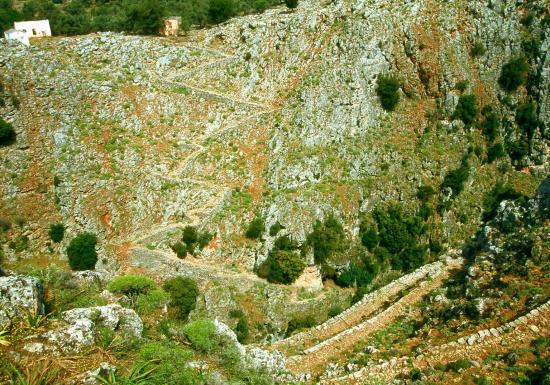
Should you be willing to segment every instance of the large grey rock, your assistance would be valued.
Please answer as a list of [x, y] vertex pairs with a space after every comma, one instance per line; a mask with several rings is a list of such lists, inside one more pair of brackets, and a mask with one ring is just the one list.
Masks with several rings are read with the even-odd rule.
[[91, 320], [95, 326], [101, 326], [106, 327], [114, 331], [119, 330], [128, 335], [139, 338], [143, 331], [143, 325], [142, 321], [135, 311], [123, 307], [118, 304], [110, 304], [110, 305], [85, 308], [76, 308], [62, 313], [62, 318], [67, 322], [73, 324], [81, 320]]
[[92, 346], [95, 341], [95, 330], [93, 322], [88, 319], [79, 319], [73, 324], [53, 330], [47, 332], [37, 337], [39, 342], [30, 342], [24, 346], [24, 350], [33, 353], [39, 354], [47, 352], [55, 354], [63, 353], [64, 354], [73, 354], [81, 352], [84, 348]]
[[43, 290], [42, 283], [37, 278], [18, 275], [14, 276], [0, 277], [0, 330], [6, 327], [11, 323], [23, 318], [27, 313], [32, 312], [44, 315]]

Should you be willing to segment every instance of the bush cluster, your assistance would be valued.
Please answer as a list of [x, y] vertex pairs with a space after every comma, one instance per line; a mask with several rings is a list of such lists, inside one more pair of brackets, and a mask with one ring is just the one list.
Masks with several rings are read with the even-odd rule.
[[240, 343], [247, 343], [249, 336], [249, 332], [248, 323], [244, 314], [242, 310], [238, 309], [230, 311], [230, 317], [237, 319], [237, 323], [234, 329], [235, 335], [236, 333], [237, 338]]
[[171, 248], [176, 254], [178, 258], [185, 258], [187, 254], [195, 255], [196, 252], [205, 248], [215, 235], [206, 231], [200, 232], [193, 226], [186, 226], [183, 230], [181, 241], [179, 241], [172, 245]]
[[74, 239], [72, 239], [66, 251], [71, 269], [76, 270], [88, 270], [94, 268], [98, 258], [96, 250], [97, 238], [95, 234], [88, 232], [78, 234]]
[[157, 287], [154, 281], [148, 277], [129, 274], [131, 275], [117, 276], [108, 284], [107, 289], [114, 293], [123, 294], [129, 297], [132, 303], [134, 303], [137, 297], [143, 294], [146, 294], [150, 291]]

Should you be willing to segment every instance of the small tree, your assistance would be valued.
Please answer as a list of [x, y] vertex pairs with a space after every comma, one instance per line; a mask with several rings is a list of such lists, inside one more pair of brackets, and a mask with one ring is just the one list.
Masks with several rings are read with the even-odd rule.
[[63, 224], [61, 223], [50, 224], [50, 228], [48, 233], [50, 238], [53, 242], [58, 243], [62, 241], [64, 236], [64, 233], [65, 229]]
[[189, 313], [195, 308], [197, 297], [199, 293], [198, 287], [194, 281], [188, 278], [180, 277], [176, 277], [166, 281], [164, 285], [164, 290], [170, 294], [172, 304], [178, 308], [178, 318], [184, 319], [188, 317]]
[[400, 86], [399, 81], [394, 77], [380, 74], [378, 80], [377, 93], [383, 108], [387, 111], [393, 111], [397, 105], [399, 101], [399, 90]]
[[498, 81], [501, 87], [505, 90], [509, 92], [515, 91], [518, 87], [526, 83], [529, 69], [529, 65], [524, 57], [518, 57], [511, 60], [502, 67], [501, 74]]
[[67, 255], [71, 269], [76, 270], [86, 270], [93, 269], [97, 261], [97, 253], [95, 248], [97, 243], [97, 238], [95, 234], [86, 232], [80, 234], [72, 240], [67, 248]]
[[171, 248], [176, 254], [178, 258], [182, 259], [186, 257], [187, 253], [187, 247], [184, 243], [180, 242], [177, 242], [171, 246]]
[[197, 242], [198, 238], [198, 234], [196, 228], [192, 226], [186, 226], [183, 231], [182, 240], [187, 246], [191, 247]]
[[289, 9], [293, 9], [297, 8], [298, 4], [298, 0], [285, 0], [285, 4]]
[[16, 137], [16, 133], [12, 125], [1, 118], [0, 119], [0, 146], [10, 145], [11, 144], [15, 141]]

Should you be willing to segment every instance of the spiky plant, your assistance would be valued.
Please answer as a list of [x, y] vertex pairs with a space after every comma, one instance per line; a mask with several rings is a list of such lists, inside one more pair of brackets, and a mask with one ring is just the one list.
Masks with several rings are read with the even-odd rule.
[[156, 369], [156, 367], [151, 367], [151, 365], [157, 362], [157, 360], [153, 360], [143, 363], [137, 363], [134, 365], [126, 376], [120, 376], [116, 374], [114, 370], [110, 371], [107, 377], [97, 376], [96, 378], [101, 384], [106, 385], [148, 385], [150, 381], [153, 376], [153, 373]]
[[10, 372], [12, 380], [12, 385], [57, 385], [61, 384], [59, 377], [59, 369], [54, 367], [51, 361], [45, 361], [35, 366], [27, 366], [21, 370], [12, 365]]

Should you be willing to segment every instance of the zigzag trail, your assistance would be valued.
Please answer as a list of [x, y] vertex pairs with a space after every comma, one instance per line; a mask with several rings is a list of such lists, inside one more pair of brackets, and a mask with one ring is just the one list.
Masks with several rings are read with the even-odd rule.
[[[287, 358], [287, 369], [297, 373], [320, 372], [331, 359], [337, 358], [341, 354], [352, 349], [355, 344], [361, 341], [371, 333], [384, 327], [406, 312], [410, 305], [420, 301], [422, 297], [441, 285], [449, 276], [451, 271], [461, 267], [464, 262], [462, 258], [455, 258], [447, 257], [444, 262], [437, 262], [423, 267], [399, 280], [393, 282], [371, 295], [336, 319], [332, 319], [308, 335], [294, 337], [290, 342], [299, 345], [302, 337], [307, 345], [319, 337], [325, 338], [323, 341], [306, 349], [302, 354]], [[360, 322], [366, 317], [381, 309], [385, 302], [402, 290], [410, 288], [416, 284], [416, 286], [407, 294], [402, 297], [387, 308], [364, 322]], [[282, 342], [289, 347], [289, 340]]]
[[452, 342], [438, 346], [430, 347], [426, 354], [415, 357], [404, 357], [396, 358], [378, 365], [365, 367], [351, 374], [336, 378], [323, 380], [321, 384], [363, 384], [367, 382], [376, 380], [389, 381], [401, 374], [408, 374], [411, 368], [426, 369], [434, 366], [439, 363], [444, 364], [466, 358], [479, 360], [494, 354], [508, 352], [510, 348], [524, 345], [542, 336], [548, 336], [550, 332], [550, 300], [544, 304], [532, 310], [523, 316], [495, 328], [481, 330]]

